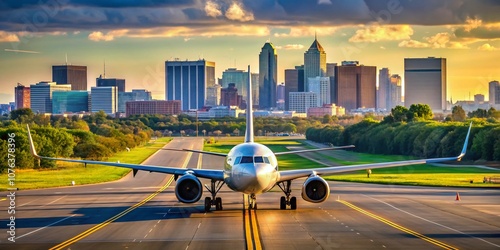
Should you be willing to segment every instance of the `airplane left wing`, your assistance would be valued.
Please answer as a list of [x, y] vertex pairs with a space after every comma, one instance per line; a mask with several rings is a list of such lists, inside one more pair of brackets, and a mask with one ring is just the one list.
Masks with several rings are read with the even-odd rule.
[[344, 166], [340, 166], [320, 168], [307, 169], [293, 170], [279, 171], [279, 177], [277, 182], [292, 180], [297, 178], [306, 177], [313, 175], [325, 175], [341, 173], [359, 170], [372, 169], [402, 166], [422, 164], [431, 163], [436, 163], [448, 161], [460, 161], [463, 156], [465, 155], [469, 139], [472, 123], [471, 123], [469, 127], [465, 142], [463, 146], [462, 151], [459, 155], [455, 157], [439, 158], [435, 158], [414, 160], [400, 161], [391, 162], [375, 163], [354, 165]]
[[189, 169], [148, 165], [131, 164], [123, 163], [108, 162], [87, 160], [82, 160], [63, 158], [58, 158], [41, 156], [37, 154], [32, 138], [29, 126], [27, 126], [28, 132], [28, 136], [30, 147], [30, 151], [33, 156], [40, 159], [44, 159], [60, 161], [80, 163], [87, 164], [94, 164], [117, 167], [128, 168], [133, 170], [134, 174], [139, 170], [169, 174], [179, 175], [183, 175], [189, 172], [190, 173], [198, 177], [203, 178], [222, 181], [224, 180], [224, 175], [222, 170], [196, 169]]

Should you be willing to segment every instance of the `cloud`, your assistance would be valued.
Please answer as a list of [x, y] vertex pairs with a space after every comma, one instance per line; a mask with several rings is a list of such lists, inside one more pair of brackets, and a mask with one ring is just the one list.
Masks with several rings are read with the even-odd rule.
[[296, 27], [292, 27], [286, 28], [290, 30], [289, 31], [288, 33], [275, 33], [274, 36], [277, 37], [302, 37], [307, 36], [312, 37], [316, 35], [321, 36], [325, 36], [334, 34], [339, 28], [340, 27], [332, 27], [310, 26], [298, 26]]
[[204, 27], [185, 27], [181, 26], [175, 27], [164, 27], [145, 29], [128, 29], [114, 30], [106, 32], [96, 31], [90, 33], [88, 38], [93, 41], [112, 41], [118, 37], [143, 38], [156, 38], [161, 37], [165, 38], [176, 37], [184, 37], [183, 40], [187, 42], [193, 38], [191, 37], [206, 37], [229, 36], [269, 36], [270, 32], [269, 28], [264, 26], [250, 25], [224, 25], [226, 26]]
[[243, 9], [241, 5], [235, 2], [233, 2], [226, 12], [225, 15], [229, 20], [234, 20], [244, 22], [254, 20], [254, 16], [252, 12], [247, 11]]
[[300, 44], [288, 44], [284, 46], [275, 46], [277, 50], [278, 49], [293, 50], [299, 50], [304, 49], [304, 45]]
[[0, 42], [19, 42], [19, 37], [15, 34], [3, 31], [0, 30]]
[[459, 38], [487, 39], [500, 39], [500, 22], [484, 24], [481, 20], [475, 20], [473, 24], [467, 23], [469, 24], [454, 26], [454, 35]]
[[495, 51], [499, 49], [487, 43], [485, 44], [484, 44], [480, 46], [477, 48], [478, 50], [489, 51]]
[[[181, 26], [191, 29], [225, 27], [236, 22], [244, 22], [250, 25], [271, 28], [289, 29], [289, 32], [280, 32], [273, 35], [285, 37], [311, 36], [318, 30], [318, 35], [334, 33], [339, 27], [366, 25], [376, 21], [382, 14], [386, 14], [384, 21], [392, 26], [425, 25], [448, 25], [453, 26], [462, 25], [456, 29], [455, 36], [486, 39], [500, 38], [500, 29], [490, 25], [500, 22], [500, 5], [495, 1], [459, 0], [421, 0], [417, 1], [361, 0], [317, 0], [313, 1], [295, 0], [138, 0], [109, 1], [89, 0], [51, 0], [47, 1], [31, 0], [2, 0], [0, 4], [0, 31], [16, 34], [20, 32], [44, 33], [51, 32], [66, 32], [70, 34], [75, 31], [87, 32], [102, 31], [93, 35], [97, 39], [112, 39], [103, 32], [108, 30], [174, 28]], [[381, 39], [402, 40], [412, 40], [403, 34], [394, 34], [405, 38], [381, 38], [377, 32], [389, 30], [365, 29], [360, 30], [352, 40], [373, 41]], [[33, 16], [46, 21], [33, 23]], [[314, 27], [312, 31], [303, 27]]]
[[207, 16], [211, 17], [215, 17], [222, 16], [222, 11], [220, 10], [220, 6], [216, 3], [212, 1], [207, 1], [205, 6], [204, 9], [205, 12]]
[[348, 40], [351, 42], [376, 42], [380, 41], [401, 40], [405, 40], [410, 39], [411, 35], [413, 35], [413, 29], [408, 25], [390, 25], [384, 26], [376, 25], [372, 25], [356, 31], [355, 35]]
[[88, 39], [89, 37], [89, 40], [98, 42], [99, 41], [111, 41], [115, 39], [115, 37], [120, 37], [126, 35], [128, 32], [128, 30], [112, 30], [114, 31], [110, 31], [105, 34], [103, 32], [99, 31], [95, 31], [89, 34]]
[[432, 48], [443, 48], [462, 49], [468, 49], [467, 45], [460, 41], [453, 41], [457, 39], [454, 35], [447, 32], [440, 32], [442, 33], [438, 33], [433, 36], [427, 37], [424, 38]]
[[413, 48], [426, 48], [430, 47], [430, 45], [426, 43], [421, 42], [414, 40], [403, 40], [405, 41], [401, 41], [398, 45], [398, 47]]

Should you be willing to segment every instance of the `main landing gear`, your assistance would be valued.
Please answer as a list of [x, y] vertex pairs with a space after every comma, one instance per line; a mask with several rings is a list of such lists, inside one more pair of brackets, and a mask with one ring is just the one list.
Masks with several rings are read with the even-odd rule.
[[282, 182], [278, 183], [278, 185], [282, 191], [283, 191], [286, 196], [282, 196], [280, 200], [280, 209], [285, 210], [287, 206], [289, 206], [291, 210], [295, 210], [297, 207], [297, 201], [296, 197], [290, 197], [291, 193], [291, 181], [284, 181], [286, 182]]
[[222, 200], [220, 197], [216, 197], [217, 194], [220, 190], [224, 184], [224, 182], [222, 181], [211, 180], [211, 186], [209, 187], [205, 183], [205, 188], [210, 192], [212, 197], [207, 197], [206, 196], [204, 205], [205, 211], [205, 212], [209, 212], [210, 211], [212, 206], [214, 206], [217, 211], [224, 209], [222, 207]]

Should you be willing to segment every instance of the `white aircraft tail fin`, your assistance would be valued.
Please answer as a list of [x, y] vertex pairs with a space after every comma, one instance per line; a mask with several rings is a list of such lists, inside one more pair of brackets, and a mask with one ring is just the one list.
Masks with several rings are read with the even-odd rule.
[[254, 142], [254, 136], [253, 115], [253, 110], [252, 106], [253, 102], [252, 97], [252, 93], [251, 78], [250, 67], [248, 64], [248, 68], [247, 89], [247, 98], [246, 119], [246, 126], [245, 141], [246, 143], [253, 142]]

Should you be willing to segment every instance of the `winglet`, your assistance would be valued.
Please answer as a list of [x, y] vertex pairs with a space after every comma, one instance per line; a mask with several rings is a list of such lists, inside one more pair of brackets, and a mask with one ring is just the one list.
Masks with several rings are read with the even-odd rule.
[[458, 160], [460, 160], [466, 153], [467, 148], [470, 134], [472, 126], [472, 121], [469, 126], [469, 127], [466, 137], [463, 147], [463, 148], [460, 155], [458, 156]]
[[252, 97], [251, 76], [250, 69], [250, 65], [248, 65], [247, 94], [247, 99], [246, 120], [246, 125], [245, 142], [247, 143], [254, 142], [254, 136], [253, 117], [253, 111], [252, 106], [253, 102]]
[[38, 156], [32, 139], [32, 137], [30, 131], [29, 125], [27, 125], [28, 137], [29, 142], [30, 146], [30, 150], [31, 154], [35, 157], [40, 158], [39, 154]]

